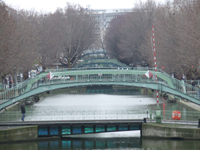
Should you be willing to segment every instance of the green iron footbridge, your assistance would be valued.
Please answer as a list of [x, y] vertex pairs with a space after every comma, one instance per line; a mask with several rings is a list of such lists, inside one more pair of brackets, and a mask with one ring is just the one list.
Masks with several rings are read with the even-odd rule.
[[87, 68], [85, 67], [93, 68], [91, 67], [97, 68], [97, 66], [102, 67], [102, 66], [104, 67], [108, 67], [108, 68], [112, 66], [113, 67], [121, 67], [119, 68], [124, 67], [128, 67], [127, 65], [122, 63], [119, 61], [115, 59], [85, 59], [84, 62], [76, 63], [74, 67], [72, 68]]
[[[134, 87], [146, 88], [154, 90], [158, 90], [160, 92], [169, 93], [174, 95], [188, 100], [196, 104], [200, 104], [199, 95], [194, 93], [200, 89], [194, 88], [193, 94], [186, 91], [192, 91], [192, 85], [188, 84], [183, 81], [178, 80], [165, 73], [160, 70], [159, 69], [157, 73], [158, 79], [157, 83], [153, 78], [148, 79], [145, 74], [149, 69], [154, 75], [155, 73], [154, 69], [148, 68], [130, 68], [122, 67], [120, 68], [87, 68], [65, 69], [56, 69], [46, 70], [38, 75], [34, 78], [25, 81], [15, 86], [0, 93], [0, 111], [10, 105], [27, 98], [41, 93], [50, 91], [58, 89], [75, 87], [84, 86], [89, 86], [114, 85]], [[53, 74], [54, 78], [50, 80], [46, 77], [50, 70]]]

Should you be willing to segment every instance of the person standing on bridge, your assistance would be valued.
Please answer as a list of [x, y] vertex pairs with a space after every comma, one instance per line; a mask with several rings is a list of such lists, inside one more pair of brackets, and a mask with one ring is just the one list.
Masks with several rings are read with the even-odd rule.
[[192, 82], [192, 91], [194, 91], [195, 87], [195, 82], [194, 81], [190, 81]]
[[24, 102], [21, 106], [21, 110], [22, 116], [21, 120], [24, 121], [25, 115], [25, 104]]

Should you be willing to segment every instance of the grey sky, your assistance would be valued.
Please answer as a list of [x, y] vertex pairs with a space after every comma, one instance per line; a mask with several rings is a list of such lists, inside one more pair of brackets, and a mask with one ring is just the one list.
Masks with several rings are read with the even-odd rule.
[[[66, 4], [68, 2], [75, 4], [79, 4], [83, 7], [91, 6], [89, 7], [92, 9], [120, 9], [129, 8], [133, 8], [134, 4], [138, 2], [140, 0], [123, 0], [119, 1], [115, 0], [77, 0], [1, 0], [3, 1], [8, 5], [13, 7], [16, 9], [37, 10], [35, 11], [41, 12], [39, 11], [46, 12], [54, 12], [59, 6], [59, 8], [63, 8]], [[163, 3], [167, 0], [155, 0], [160, 3]], [[143, 2], [147, 0], [142, 0]]]

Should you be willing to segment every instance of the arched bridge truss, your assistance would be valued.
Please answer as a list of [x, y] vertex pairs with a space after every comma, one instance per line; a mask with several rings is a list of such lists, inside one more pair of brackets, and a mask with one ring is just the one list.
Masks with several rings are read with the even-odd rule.
[[[0, 110], [10, 105], [28, 97], [32, 96], [48, 91], [64, 88], [76, 87], [81, 86], [104, 85], [121, 85], [126, 86], [146, 88], [172, 94], [183, 98], [193, 102], [197, 104], [200, 104], [199, 98], [197, 94], [187, 94], [186, 90], [187, 91], [192, 91], [192, 90], [192, 86], [174, 78], [163, 72], [159, 71], [157, 72], [158, 80], [157, 84], [153, 77], [149, 79], [144, 75], [148, 69], [128, 68], [110, 68], [92, 69], [88, 68], [86, 69], [83, 68], [79, 69], [60, 69], [46, 70], [46, 72], [41, 73], [34, 78], [30, 79], [19, 84], [12, 88], [0, 93], [0, 100], [1, 102], [0, 106]], [[50, 70], [54, 74], [54, 78], [50, 80], [46, 77]], [[153, 74], [155, 74], [154, 70], [150, 69]], [[193, 90], [198, 91], [198, 88], [193, 88]]]

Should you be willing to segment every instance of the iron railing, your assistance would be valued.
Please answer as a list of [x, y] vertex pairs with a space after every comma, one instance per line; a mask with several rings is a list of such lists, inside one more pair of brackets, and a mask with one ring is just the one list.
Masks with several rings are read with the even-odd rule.
[[[120, 119], [118, 120], [125, 119], [142, 119], [147, 117], [147, 114], [142, 114], [142, 111], [137, 111], [123, 110], [119, 111], [101, 110], [91, 110], [79, 111], [75, 110], [69, 111], [56, 111], [44, 110], [44, 109], [41, 111], [27, 111], [25, 115], [25, 121], [47, 121], [66, 120], [103, 120], [116, 119], [114, 120]], [[6, 122], [21, 121], [21, 119], [22, 115], [20, 111], [5, 111], [7, 112], [0, 113], [0, 122]]]
[[[91, 73], [89, 73], [85, 75], [76, 75], [76, 71], [74, 70], [90, 70], [95, 69], [93, 68], [69, 68], [55, 69], [45, 70], [45, 72], [66, 72], [67, 75], [70, 71], [74, 71], [73, 74], [75, 75], [70, 75], [70, 78], [66, 78], [65, 76], [60, 76], [60, 78], [56, 78], [56, 77], [51, 80], [45, 80], [37, 77], [41, 76], [40, 75], [35, 77], [35, 78], [27, 80], [16, 85], [13, 84], [12, 87], [0, 93], [0, 100], [8, 100], [18, 96], [27, 92], [27, 86], [28, 87], [32, 87], [28, 89], [29, 90], [33, 89], [39, 86], [49, 85], [52, 84], [56, 84], [86, 82], [97, 82], [106, 81], [111, 82], [109, 81], [116, 82], [142, 82], [140, 83], [154, 82], [155, 84], [155, 79], [149, 79], [144, 75], [146, 70], [151, 70], [153, 73], [154, 69], [155, 68], [148, 68], [144, 67], [138, 68], [128, 68], [122, 68], [112, 68], [94, 68], [96, 69], [100, 69], [98, 70], [104, 69], [104, 73], [105, 72], [107, 69], [108, 73], [97, 74]], [[169, 81], [173, 83], [174, 89], [186, 94], [197, 99], [199, 99], [199, 93], [200, 95], [199, 88], [197, 87], [193, 87], [192, 85], [171, 77], [170, 75], [158, 69], [158, 73], [165, 77], [162, 78], [158, 76], [158, 83], [162, 83], [163, 84], [168, 85]], [[109, 71], [112, 70], [118, 70], [118, 73], [113, 73]], [[132, 71], [135, 70], [134, 75], [129, 72]], [[142, 75], [140, 71], [144, 71]]]
[[[151, 111], [148, 111], [149, 113], [146, 111], [140, 110], [141, 111], [125, 110], [78, 110], [80, 111], [74, 110], [56, 110], [44, 109], [40, 111], [27, 111], [25, 115], [25, 121], [42, 121], [71, 120], [109, 120], [113, 119], [117, 120], [126, 119], [142, 119], [147, 118], [148, 122], [155, 122], [156, 120], [155, 110]], [[162, 115], [161, 117], [162, 123], [184, 124], [196, 125], [200, 117], [200, 112], [196, 111], [181, 111], [181, 118], [180, 120], [176, 120], [172, 119], [172, 111], [168, 110], [162, 110]], [[0, 114], [0, 122], [6, 122], [21, 121], [21, 119], [22, 115], [20, 111], [5, 111], [1, 113]]]

